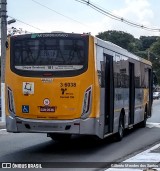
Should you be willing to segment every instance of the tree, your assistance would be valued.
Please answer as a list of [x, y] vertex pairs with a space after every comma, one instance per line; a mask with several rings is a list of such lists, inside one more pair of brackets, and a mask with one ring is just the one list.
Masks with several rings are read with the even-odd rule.
[[142, 50], [146, 50], [150, 48], [152, 44], [156, 42], [158, 38], [157, 36], [140, 36], [140, 40], [142, 45]]
[[140, 40], [134, 38], [134, 36], [128, 33], [122, 32], [124, 31], [119, 31], [112, 30], [108, 31], [102, 32], [97, 35], [97, 37], [107, 41], [109, 41], [117, 45], [122, 47], [123, 48], [128, 50], [129, 51], [134, 53], [135, 51], [139, 51], [137, 50], [141, 47], [141, 43]]
[[158, 78], [158, 82], [160, 83], [160, 38], [154, 43], [153, 43], [149, 50], [150, 50], [150, 54], [153, 56], [150, 57], [152, 64], [153, 62], [153, 70], [155, 71]]
[[155, 43], [154, 42], [150, 48], [150, 51], [159, 56], [160, 56], [160, 38], [158, 39], [157, 40]]
[[148, 59], [148, 51], [150, 55], [150, 61], [151, 61], [153, 65], [153, 69], [157, 74], [157, 76], [160, 84], [160, 38], [156, 36], [141, 36], [140, 39], [137, 39], [132, 36], [132, 35], [121, 31], [117, 31], [111, 30], [112, 31], [107, 31], [99, 33], [97, 36], [98, 37], [104, 40], [109, 41], [117, 45], [122, 47], [122, 48], [126, 49], [131, 52], [143, 58]]

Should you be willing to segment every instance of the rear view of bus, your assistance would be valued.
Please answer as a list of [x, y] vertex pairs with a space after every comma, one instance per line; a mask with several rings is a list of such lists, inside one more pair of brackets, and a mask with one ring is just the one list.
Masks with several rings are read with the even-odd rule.
[[8, 41], [6, 61], [6, 115], [7, 131], [12, 132], [38, 132], [47, 133], [53, 138], [64, 137], [68, 137], [73, 134], [96, 134], [94, 104], [93, 106], [94, 95], [93, 93], [94, 89], [93, 84], [95, 71], [93, 66], [94, 62], [93, 57], [94, 53], [93, 49], [89, 47], [89, 41], [92, 45], [94, 41], [92, 37], [87, 34], [82, 34], [50, 33], [46, 33], [44, 34], [36, 34], [12, 36]]

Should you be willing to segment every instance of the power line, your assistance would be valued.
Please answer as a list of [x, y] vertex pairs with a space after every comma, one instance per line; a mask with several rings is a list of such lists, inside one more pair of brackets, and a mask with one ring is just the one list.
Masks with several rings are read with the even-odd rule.
[[29, 26], [40, 31], [41, 31], [45, 32], [43, 31], [47, 32], [46, 31], [32, 25], [22, 21], [18, 19], [11, 16], [7, 16], [9, 17], [16, 20], [17, 21]]
[[102, 7], [101, 7], [96, 4], [91, 3], [89, 0], [74, 0], [77, 1], [86, 5], [87, 5], [100, 13], [112, 19], [120, 21], [128, 25], [139, 28], [144, 29], [149, 31], [160, 32], [160, 28], [154, 28], [148, 27], [144, 25], [139, 24], [128, 20], [122, 17], [117, 16], [106, 10], [102, 9]]
[[57, 14], [62, 16], [68, 19], [78, 23], [86, 27], [90, 27], [86, 25], [83, 23], [79, 22], [79, 21], [65, 15], [57, 11], [52, 9], [53, 8], [50, 8], [47, 6], [40, 3], [35, 0], [30, 0], [37, 4], [55, 13], [57, 13]]

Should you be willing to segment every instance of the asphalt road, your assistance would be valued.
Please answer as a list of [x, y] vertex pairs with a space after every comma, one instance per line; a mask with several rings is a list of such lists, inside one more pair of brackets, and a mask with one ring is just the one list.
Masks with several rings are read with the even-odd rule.
[[[101, 141], [94, 140], [90, 137], [86, 136], [75, 136], [68, 142], [61, 143], [57, 143], [52, 140], [44, 134], [26, 134], [20, 133], [16, 134], [12, 133], [8, 133], [4, 130], [0, 130], [0, 162], [107, 162], [122, 161], [127, 158], [139, 152], [160, 141], [160, 128], [154, 126], [150, 128], [149, 127], [143, 128], [137, 128], [127, 131], [125, 136], [121, 142], [117, 142], [111, 137]], [[156, 100], [158, 101], [154, 101], [153, 114], [152, 118], [147, 121], [152, 122], [160, 122], [160, 100]]]
[[154, 100], [153, 103], [152, 114], [152, 116], [149, 120], [148, 118], [148, 122], [159, 123], [160, 123], [160, 99], [158, 100]]

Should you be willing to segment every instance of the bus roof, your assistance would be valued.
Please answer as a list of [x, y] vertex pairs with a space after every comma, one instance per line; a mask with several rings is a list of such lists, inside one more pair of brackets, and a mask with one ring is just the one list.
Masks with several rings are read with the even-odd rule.
[[23, 38], [32, 37], [36, 37], [38, 36], [43, 37], [44, 34], [46, 38], [48, 34], [48, 37], [64, 37], [68, 35], [72, 37], [77, 36], [91, 36], [95, 39], [95, 43], [98, 45], [103, 47], [107, 49], [120, 54], [134, 59], [138, 61], [140, 61], [146, 64], [151, 65], [153, 64], [149, 61], [145, 59], [135, 55], [123, 48], [111, 42], [102, 40], [103, 39], [100, 39], [91, 35], [89, 34], [91, 33], [85, 33], [81, 34], [73, 33], [57, 32], [53, 32], [49, 33], [35, 33], [31, 34], [15, 35], [10, 37], [19, 37]]
[[153, 64], [149, 61], [134, 54], [133, 54], [127, 50], [111, 42], [107, 41], [105, 41], [96, 37], [95, 38], [95, 42], [96, 44], [105, 48], [112, 51], [125, 56], [128, 57], [129, 57], [136, 60], [144, 63], [150, 65], [151, 65]]

